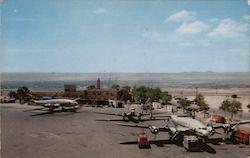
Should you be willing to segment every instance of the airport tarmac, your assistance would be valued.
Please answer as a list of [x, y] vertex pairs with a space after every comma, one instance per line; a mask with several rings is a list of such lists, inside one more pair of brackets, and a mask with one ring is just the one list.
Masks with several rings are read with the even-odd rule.
[[[224, 144], [216, 145], [209, 143], [206, 151], [200, 152], [187, 152], [183, 147], [172, 144], [165, 144], [162, 146], [151, 145], [151, 149], [140, 149], [135, 145], [121, 145], [120, 142], [136, 140], [136, 134], [142, 132], [142, 129], [119, 126], [112, 122], [99, 122], [94, 119], [116, 118], [118, 117], [93, 113], [93, 111], [107, 111], [117, 113], [124, 109], [100, 108], [84, 107], [80, 109], [78, 113], [65, 112], [31, 117], [32, 112], [22, 112], [25, 110], [34, 108], [33, 106], [23, 105], [16, 103], [11, 103], [9, 104], [1, 104], [1, 154], [2, 158], [71, 158], [140, 158], [158, 158], [169, 157], [173, 158], [186, 157], [208, 158], [212, 157], [223, 158], [250, 158], [250, 146], [241, 144]], [[149, 121], [142, 124], [150, 124], [159, 125], [164, 124], [164, 121]], [[169, 138], [168, 133], [161, 133], [157, 135], [157, 139]], [[154, 139], [154, 135], [147, 130], [145, 130], [150, 139]]]

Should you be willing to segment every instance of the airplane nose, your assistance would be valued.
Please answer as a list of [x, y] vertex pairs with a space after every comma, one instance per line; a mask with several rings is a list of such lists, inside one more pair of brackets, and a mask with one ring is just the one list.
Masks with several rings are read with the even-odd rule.
[[209, 136], [210, 132], [211, 131], [205, 130], [204, 133], [205, 136]]

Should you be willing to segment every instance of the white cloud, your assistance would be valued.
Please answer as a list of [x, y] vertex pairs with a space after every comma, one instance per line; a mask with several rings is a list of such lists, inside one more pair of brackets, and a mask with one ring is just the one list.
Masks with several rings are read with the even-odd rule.
[[97, 14], [106, 14], [108, 11], [104, 8], [99, 8], [95, 10], [94, 13]]
[[231, 19], [223, 19], [214, 30], [208, 34], [208, 36], [213, 37], [219, 37], [230, 38], [244, 35], [244, 33], [248, 31], [248, 26], [247, 24], [239, 23], [236, 22]]
[[246, 20], [249, 20], [250, 22], [250, 15], [249, 15], [242, 17]]
[[180, 11], [176, 13], [169, 16], [166, 20], [167, 21], [191, 21], [196, 19], [195, 16], [195, 12], [185, 11], [187, 10], [184, 10]]
[[177, 30], [177, 32], [182, 33], [189, 33], [191, 34], [200, 33], [207, 30], [209, 27], [210, 26], [201, 21], [193, 21], [195, 22], [187, 23], [183, 23]]

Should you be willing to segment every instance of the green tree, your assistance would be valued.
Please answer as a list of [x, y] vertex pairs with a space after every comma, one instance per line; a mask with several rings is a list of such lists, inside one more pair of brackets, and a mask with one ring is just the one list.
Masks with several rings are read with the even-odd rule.
[[162, 92], [161, 99], [164, 104], [168, 104], [172, 99], [172, 97], [169, 93], [168, 95], [168, 92]]
[[149, 100], [153, 101], [151, 102], [158, 101], [161, 99], [162, 93], [160, 89], [161, 88], [148, 88], [147, 91], [147, 97], [151, 99]]
[[233, 115], [238, 113], [239, 112], [243, 111], [242, 110], [242, 106], [241, 102], [240, 102], [236, 100], [232, 100], [231, 105], [229, 108], [229, 112], [231, 113], [231, 121], [233, 119]]
[[191, 101], [186, 98], [181, 98], [176, 102], [179, 103], [182, 107], [184, 109], [189, 106], [191, 105]]
[[220, 107], [218, 108], [224, 112], [224, 116], [225, 116], [227, 111], [228, 111], [228, 107], [230, 106], [230, 102], [229, 99], [227, 99], [222, 102]]
[[26, 101], [32, 98], [31, 93], [30, 95], [30, 91], [26, 86], [22, 86], [18, 88], [17, 93], [17, 97], [21, 100], [25, 100]]
[[125, 90], [127, 90], [125, 91], [131, 92], [131, 87], [129, 86], [125, 86], [121, 88]]
[[94, 85], [90, 85], [86, 88], [89, 89], [95, 89], [97, 87]]
[[122, 89], [118, 91], [118, 100], [126, 101], [131, 100], [132, 100], [132, 95], [131, 95], [129, 90], [127, 89]]
[[225, 109], [223, 110], [227, 111], [231, 113], [231, 116], [230, 118], [232, 121], [234, 114], [238, 114], [237, 113], [242, 111], [242, 105], [239, 101], [235, 100], [231, 100], [227, 99], [228, 100], [224, 100], [221, 104], [220, 110], [221, 109]]
[[144, 86], [140, 86], [142, 87], [134, 87], [132, 91], [133, 97], [135, 101], [139, 101], [145, 103], [146, 100], [148, 100], [148, 98], [147, 94], [148, 88]]
[[110, 87], [113, 89], [119, 90], [120, 89], [120, 85], [116, 84], [114, 84]]
[[194, 101], [197, 105], [198, 107], [199, 105], [199, 109], [202, 110], [208, 110], [209, 109], [209, 105], [207, 104], [203, 95], [199, 93], [194, 100]]
[[162, 92], [160, 88], [156, 87], [158, 88], [153, 88], [142, 86], [140, 87], [134, 87], [132, 92], [133, 96], [133, 97], [135, 100], [136, 101], [141, 101], [142, 103], [149, 102], [157, 102], [161, 100], [166, 104], [170, 101], [171, 101], [172, 97], [172, 96], [167, 93], [169, 92]]

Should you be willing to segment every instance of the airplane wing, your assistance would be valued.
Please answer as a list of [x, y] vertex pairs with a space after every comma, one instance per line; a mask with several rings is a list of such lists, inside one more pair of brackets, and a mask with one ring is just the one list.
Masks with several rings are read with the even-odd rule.
[[23, 112], [35, 111], [36, 110], [42, 110], [46, 108], [42, 107], [40, 108], [38, 108], [25, 110]]
[[[158, 146], [161, 146], [165, 144], [173, 144], [174, 142], [168, 139], [163, 139], [161, 140], [149, 140], [150, 145], [151, 144], [154, 144]], [[122, 142], [119, 144], [137, 144], [137, 141], [128, 141], [126, 142]]]
[[153, 115], [153, 117], [172, 117], [169, 115]]
[[[141, 128], [148, 128], [148, 129], [152, 126], [148, 125], [142, 125], [134, 124], [130, 124], [116, 123], [117, 125], [124, 126], [132, 127]], [[164, 128], [160, 127], [159, 130], [159, 131], [163, 132], [167, 132], [171, 130], [168, 128], [162, 127]]]
[[[171, 114], [167, 115], [169, 114], [165, 115], [153, 115], [153, 117], [171, 117]], [[177, 115], [175, 116], [182, 117], [190, 117], [188, 115], [184, 114], [182, 115]]]
[[237, 125], [250, 123], [250, 120], [241, 120], [243, 121], [235, 122], [227, 123], [223, 124], [225, 123], [220, 123], [212, 124], [212, 127], [215, 129], [228, 127], [226, 126], [233, 126]]
[[229, 124], [233, 125], [246, 124], [250, 123], [250, 120], [241, 120], [243, 121], [236, 122], [232, 122]]
[[141, 122], [146, 121], [153, 121], [164, 120], [168, 120], [165, 118], [166, 119], [162, 118], [151, 118], [153, 119], [149, 118], [144, 118], [146, 119], [142, 118], [140, 120]]
[[150, 140], [150, 142], [149, 140], [150, 144], [154, 144], [158, 145], [162, 144], [160, 145], [167, 144], [173, 144], [174, 142], [169, 139], [163, 139], [161, 140]]
[[110, 113], [98, 112], [93, 112], [95, 113], [102, 114], [109, 115], [122, 116], [122, 114], [118, 114]]
[[49, 111], [45, 111], [47, 112], [38, 113], [30, 115], [31, 116], [36, 116], [43, 115], [52, 114], [54, 112]]
[[152, 121], [165, 120], [167, 119], [156, 119], [158, 118], [150, 119], [151, 118], [143, 119], [141, 118], [140, 120], [136, 119], [125, 120], [123, 119], [98, 119], [95, 121], [126, 121], [127, 122], [128, 121], [137, 122]]
[[64, 109], [66, 110], [56, 109], [58, 110], [48, 111], [37, 113], [35, 113], [29, 116], [34, 116], [47, 115], [56, 113], [67, 112], [80, 113], [82, 112], [78, 112], [73, 109], [74, 110], [70, 109]]
[[126, 124], [120, 123], [116, 123], [117, 125], [124, 126], [132, 127], [143, 128], [149, 128], [149, 125], [145, 125], [131, 124]]
[[126, 142], [122, 142], [119, 144], [137, 144], [137, 141], [128, 141]]
[[[152, 115], [165, 114], [167, 113], [159, 112], [152, 112]], [[151, 115], [151, 113], [144, 113], [141, 115]], [[169, 114], [169, 116], [170, 116], [170, 115]]]
[[130, 120], [117, 119], [98, 119], [95, 121], [128, 121]]

